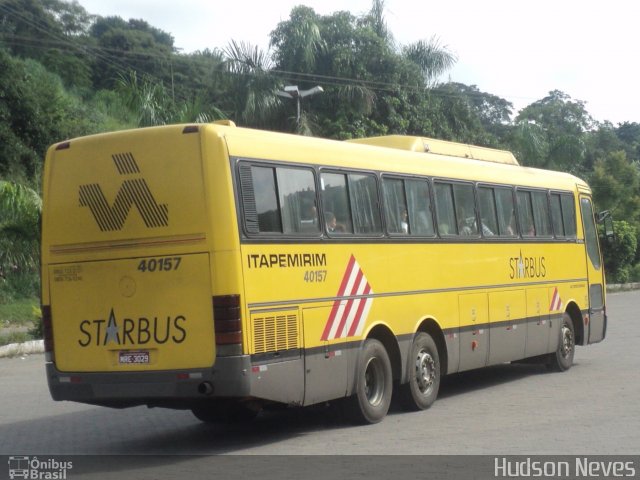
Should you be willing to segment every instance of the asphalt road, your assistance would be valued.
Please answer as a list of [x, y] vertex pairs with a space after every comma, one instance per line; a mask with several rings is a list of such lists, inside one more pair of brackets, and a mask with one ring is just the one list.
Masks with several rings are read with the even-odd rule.
[[[118, 410], [51, 400], [47, 388], [42, 355], [0, 360], [0, 455], [162, 455], [215, 455], [219, 454], [286, 455], [470, 454], [507, 455], [637, 455], [640, 450], [640, 291], [608, 295], [609, 326], [606, 340], [600, 344], [578, 348], [574, 366], [565, 373], [548, 373], [544, 367], [533, 365], [501, 365], [447, 377], [443, 381], [439, 399], [429, 411], [408, 414], [395, 407], [381, 424], [357, 427], [350, 425], [332, 408], [291, 409], [263, 414], [248, 425], [208, 425], [200, 423], [188, 412], [140, 407]], [[182, 468], [206, 465], [206, 457], [182, 458]]]

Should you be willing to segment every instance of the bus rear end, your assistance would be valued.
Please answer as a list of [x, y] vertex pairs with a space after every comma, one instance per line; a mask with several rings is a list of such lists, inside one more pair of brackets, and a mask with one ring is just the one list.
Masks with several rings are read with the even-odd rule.
[[[202, 153], [201, 126], [171, 126], [86, 137], [51, 146], [46, 159], [43, 193], [42, 284], [42, 305], [49, 388], [53, 398], [117, 407], [143, 404], [181, 407], [212, 393], [216, 348], [214, 318], [214, 254], [211, 226], [210, 196]], [[234, 309], [234, 295], [218, 297], [223, 308]], [[228, 161], [220, 161], [225, 168], [219, 175], [228, 176]], [[224, 158], [224, 149], [220, 141], [219, 156]]]

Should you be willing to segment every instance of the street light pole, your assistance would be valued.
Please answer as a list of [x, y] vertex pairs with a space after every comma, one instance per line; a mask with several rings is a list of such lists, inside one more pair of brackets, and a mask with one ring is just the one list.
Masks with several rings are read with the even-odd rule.
[[283, 91], [277, 91], [276, 94], [282, 97], [294, 99], [296, 102], [296, 123], [299, 124], [301, 116], [301, 99], [324, 91], [321, 86], [316, 86], [310, 89], [304, 90], [300, 90], [296, 84], [295, 86], [285, 86]]

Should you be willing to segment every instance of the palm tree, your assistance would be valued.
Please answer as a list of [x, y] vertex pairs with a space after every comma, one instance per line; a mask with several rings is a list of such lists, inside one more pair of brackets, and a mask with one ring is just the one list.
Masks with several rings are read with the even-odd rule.
[[40, 217], [42, 206], [42, 200], [36, 191], [26, 186], [7, 181], [0, 181], [0, 275], [5, 276], [12, 272], [34, 271], [39, 265]]
[[447, 46], [442, 45], [437, 37], [433, 36], [428, 40], [420, 40], [411, 44], [402, 47], [402, 55], [407, 59], [417, 65], [423, 76], [427, 87], [432, 87], [435, 85], [437, 78], [451, 68], [457, 60], [456, 56], [448, 50]]
[[269, 71], [274, 67], [268, 53], [249, 43], [232, 40], [223, 50], [226, 60], [225, 64], [229, 73], [233, 78], [230, 95], [234, 103], [233, 119], [251, 126], [264, 126], [280, 106], [281, 102], [276, 94], [279, 88], [279, 82]]

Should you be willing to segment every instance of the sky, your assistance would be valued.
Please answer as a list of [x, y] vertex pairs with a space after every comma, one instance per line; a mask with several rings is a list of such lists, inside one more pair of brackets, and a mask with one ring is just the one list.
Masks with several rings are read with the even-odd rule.
[[[457, 64], [440, 80], [475, 85], [482, 91], [496, 95], [513, 103], [515, 113], [527, 105], [543, 98], [552, 90], [561, 90], [576, 100], [584, 101], [588, 112], [598, 121], [610, 121], [615, 125], [627, 121], [640, 123], [640, 57], [640, 2], [629, 0], [590, 1], [586, 0], [443, 0], [385, 0], [385, 15], [387, 25], [399, 46], [435, 37], [457, 57]], [[270, 33], [280, 21], [288, 20], [292, 7], [301, 4], [311, 7], [320, 15], [347, 9], [357, 16], [366, 13], [371, 7], [371, 0], [209, 0], [78, 0], [90, 14], [141, 19], [173, 35], [175, 47], [184, 52], [225, 47], [231, 39], [248, 42], [267, 50]]]

